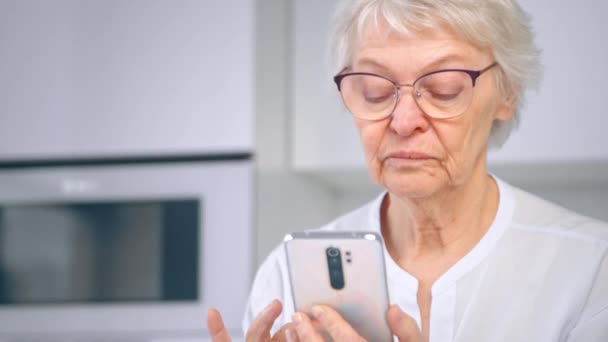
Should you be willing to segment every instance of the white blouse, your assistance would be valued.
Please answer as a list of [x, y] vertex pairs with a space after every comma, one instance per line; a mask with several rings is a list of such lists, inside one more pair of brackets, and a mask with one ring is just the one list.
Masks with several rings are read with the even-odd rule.
[[[608, 341], [608, 261], [605, 261], [608, 248], [608, 225], [576, 214], [509, 185], [495, 177], [500, 195], [498, 210], [491, 226], [479, 243], [464, 257], [433, 283], [430, 316], [430, 342], [515, 341], [603, 341]], [[274, 249], [258, 270], [250, 295], [243, 323], [244, 332], [259, 312], [276, 298], [282, 301], [285, 308], [273, 327], [273, 332], [289, 321], [294, 310], [284, 251], [282, 245]], [[418, 280], [399, 267], [385, 250], [387, 274], [390, 301], [397, 304], [420, 324], [420, 313], [417, 303]], [[380, 206], [385, 193], [370, 203], [339, 218], [319, 229], [326, 230], [370, 230], [380, 232]]]

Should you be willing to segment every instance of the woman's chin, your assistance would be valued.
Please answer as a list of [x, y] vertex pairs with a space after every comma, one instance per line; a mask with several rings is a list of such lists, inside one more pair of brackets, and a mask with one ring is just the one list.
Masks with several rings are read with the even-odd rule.
[[402, 197], [410, 199], [419, 199], [431, 197], [439, 191], [442, 187], [443, 183], [441, 178], [425, 170], [409, 169], [405, 171], [395, 172], [395, 170], [384, 170], [380, 176], [378, 183], [390, 193]]

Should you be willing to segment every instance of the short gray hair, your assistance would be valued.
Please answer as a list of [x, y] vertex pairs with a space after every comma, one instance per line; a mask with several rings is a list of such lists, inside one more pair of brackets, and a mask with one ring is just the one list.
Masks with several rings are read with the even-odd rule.
[[530, 18], [514, 0], [343, 0], [336, 10], [333, 21], [333, 28], [330, 41], [332, 53], [334, 72], [338, 73], [352, 63], [353, 52], [356, 42], [371, 25], [375, 25], [376, 29], [382, 20], [387, 23], [390, 29], [404, 35], [415, 35], [416, 31], [427, 28], [439, 28], [445, 24], [474, 45], [481, 48], [490, 48], [502, 71], [497, 73], [497, 85], [503, 96], [517, 100], [517, 106], [513, 119], [505, 122], [496, 120], [493, 125], [489, 143], [490, 146], [499, 147], [505, 142], [514, 127], [518, 125], [526, 91], [531, 88], [537, 88], [542, 77], [542, 69], [540, 63], [540, 51], [534, 43], [534, 36], [530, 24]]

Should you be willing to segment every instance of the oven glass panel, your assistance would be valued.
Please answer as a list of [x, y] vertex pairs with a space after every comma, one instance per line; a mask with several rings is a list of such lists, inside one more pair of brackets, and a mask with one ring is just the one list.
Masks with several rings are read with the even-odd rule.
[[134, 302], [189, 301], [199, 299], [199, 232], [201, 203], [194, 199], [172, 199], [156, 201], [124, 201], [4, 206], [0, 208], [0, 304], [41, 304], [81, 302]]

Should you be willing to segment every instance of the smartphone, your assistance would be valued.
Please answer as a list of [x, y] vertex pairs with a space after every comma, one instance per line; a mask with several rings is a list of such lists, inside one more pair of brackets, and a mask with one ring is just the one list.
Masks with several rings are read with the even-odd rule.
[[369, 341], [392, 341], [392, 335], [385, 320], [389, 303], [382, 241], [380, 235], [374, 232], [335, 232], [312, 231], [308, 232], [298, 232], [286, 235], [284, 243], [295, 310], [310, 314], [313, 306], [319, 304], [329, 305], [338, 311], [362, 337]]

